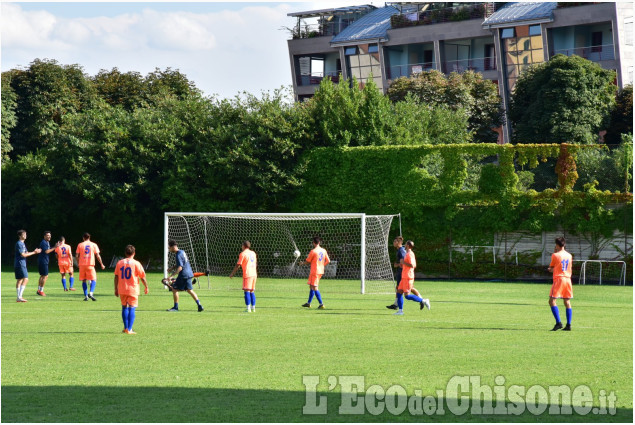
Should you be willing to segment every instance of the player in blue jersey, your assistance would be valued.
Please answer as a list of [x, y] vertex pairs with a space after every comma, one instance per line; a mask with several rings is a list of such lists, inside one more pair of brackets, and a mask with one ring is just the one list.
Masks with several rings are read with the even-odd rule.
[[[400, 261], [406, 257], [406, 250], [403, 244], [403, 236], [397, 236], [393, 242], [393, 246], [397, 249], [395, 261], [393, 265], [395, 269], [394, 275], [396, 283], [396, 289], [401, 281], [402, 276], [402, 272], [403, 266]], [[389, 309], [398, 310], [398, 290], [393, 304], [385, 306]], [[411, 291], [415, 296], [422, 297], [417, 289], [413, 287]]]
[[48, 268], [49, 264], [49, 254], [54, 251], [57, 246], [56, 244], [53, 248], [50, 247], [51, 233], [50, 231], [45, 231], [43, 234], [43, 239], [40, 244], [40, 252], [38, 256], [38, 266], [40, 277], [39, 276], [38, 288], [36, 293], [37, 295], [45, 297], [44, 288], [49, 272]]
[[23, 294], [28, 281], [28, 273], [26, 263], [26, 258], [35, 254], [39, 254], [41, 250], [38, 248], [31, 252], [28, 251], [24, 242], [27, 237], [27, 232], [24, 230], [18, 230], [17, 232], [18, 240], [15, 246], [15, 254], [14, 267], [16, 282], [17, 302], [27, 302], [27, 300], [23, 298]]
[[204, 310], [199, 300], [197, 295], [193, 290], [192, 283], [192, 279], [194, 276], [191, 266], [185, 251], [179, 249], [176, 241], [170, 239], [168, 242], [169, 251], [176, 254], [176, 262], [175, 266], [169, 269], [170, 277], [171, 277], [178, 273], [177, 277], [170, 287], [173, 294], [174, 306], [166, 311], [179, 311], [178, 305], [179, 303], [179, 291], [185, 291], [190, 294], [195, 301], [198, 307], [198, 311], [201, 312]]

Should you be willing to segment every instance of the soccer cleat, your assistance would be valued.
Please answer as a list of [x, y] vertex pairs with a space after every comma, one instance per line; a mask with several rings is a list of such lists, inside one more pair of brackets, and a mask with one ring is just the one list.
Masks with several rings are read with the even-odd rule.
[[325, 308], [326, 307], [322, 304], [320, 304], [318, 308], [319, 309], [320, 309], [324, 310]]
[[70, 290], [68, 291], [76, 291], [76, 289], [72, 287], [68, 289]]
[[200, 312], [204, 311], [204, 310], [203, 306], [199, 304], [198, 307], [198, 312]]
[[20, 298], [19, 300], [18, 298], [16, 302], [21, 303], [26, 303], [27, 301], [26, 299]]
[[36, 293], [38, 295], [44, 297], [47, 295], [42, 291], [37, 290]]
[[424, 306], [429, 310], [430, 310], [430, 303], [429, 299], [423, 299], [421, 303], [420, 304], [420, 308], [421, 310], [425, 307]]
[[127, 334], [128, 332], [128, 331], [125, 327], [122, 331], [122, 333]]
[[246, 313], [251, 313], [251, 309], [247, 308], [243, 311]]
[[209, 276], [210, 274], [210, 270], [206, 270], [205, 272], [205, 276]]
[[392, 315], [404, 315], [404, 312], [401, 310], [399, 310]]
[[137, 333], [131, 330], [130, 330], [126, 332], [128, 334], [132, 334], [133, 335]]
[[66, 288], [64, 288], [65, 293], [67, 291], [69, 290]]
[[172, 312], [176, 312], [180, 311], [176, 308], [173, 307], [167, 310], [165, 311]]
[[557, 322], [559, 323], [556, 323], [554, 327], [551, 331], [555, 331], [559, 330], [563, 328], [563, 326], [561, 322]]
[[570, 324], [566, 324], [566, 326], [561, 330], [566, 331], [571, 331], [571, 326]]
[[252, 309], [252, 313], [255, 313], [255, 306], [253, 306]]
[[93, 296], [89, 294], [88, 297], [89, 298], [93, 301], [96, 301], [96, 298]]
[[88, 301], [88, 296], [85, 296], [85, 297], [83, 301]]
[[311, 305], [308, 303], [306, 303], [302, 305], [302, 307], [311, 308]]
[[192, 280], [192, 285], [195, 285], [197, 283], [197, 279], [195, 278], [193, 279]]
[[386, 306], [387, 309], [396, 310], [398, 309], [398, 306], [393, 304]]

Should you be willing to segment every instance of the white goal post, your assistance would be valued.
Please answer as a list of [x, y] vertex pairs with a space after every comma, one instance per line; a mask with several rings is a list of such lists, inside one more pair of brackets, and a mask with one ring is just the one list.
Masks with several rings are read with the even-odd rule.
[[602, 286], [603, 278], [605, 282], [610, 278], [621, 286], [626, 284], [626, 264], [624, 261], [604, 260], [582, 260], [582, 263], [580, 271], [579, 284], [584, 286], [587, 282], [592, 283], [597, 283]]
[[249, 240], [258, 257], [258, 273], [259, 277], [284, 278], [304, 278], [308, 277], [309, 267], [298, 267], [312, 248], [311, 240], [315, 236], [320, 236], [332, 262], [326, 267], [323, 279], [359, 280], [362, 293], [394, 293], [394, 283], [393, 270], [388, 251], [391, 225], [394, 218], [398, 216], [401, 229], [401, 215], [367, 215], [363, 213], [340, 214], [310, 213], [228, 213], [166, 212], [164, 216], [164, 275], [175, 262], [174, 256], [167, 249], [168, 240], [173, 239], [187, 254], [194, 272], [209, 272], [211, 276], [228, 276], [235, 265], [242, 241]]

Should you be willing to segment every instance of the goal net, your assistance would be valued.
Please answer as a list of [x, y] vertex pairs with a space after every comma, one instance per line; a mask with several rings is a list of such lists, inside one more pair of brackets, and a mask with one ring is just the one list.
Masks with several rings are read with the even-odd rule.
[[583, 260], [581, 266], [580, 271], [579, 284], [583, 285], [590, 284], [610, 284], [625, 285], [626, 277], [626, 263], [623, 261], [597, 260]]
[[338, 214], [200, 213], [165, 213], [164, 232], [165, 244], [164, 271], [175, 264], [175, 256], [167, 251], [167, 241], [172, 238], [187, 254], [194, 272], [209, 271], [212, 276], [228, 276], [236, 263], [242, 242], [248, 239], [258, 257], [258, 277], [298, 279], [308, 277], [310, 267], [300, 266], [312, 248], [312, 238], [318, 236], [322, 238], [322, 247], [328, 252], [331, 262], [325, 269], [322, 279], [354, 280], [359, 282], [362, 293], [394, 293], [393, 272], [388, 250], [390, 229], [394, 215]]

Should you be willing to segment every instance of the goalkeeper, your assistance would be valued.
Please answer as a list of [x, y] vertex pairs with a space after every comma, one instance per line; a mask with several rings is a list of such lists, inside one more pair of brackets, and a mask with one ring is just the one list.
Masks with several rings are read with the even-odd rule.
[[192, 284], [193, 272], [185, 251], [179, 249], [176, 241], [170, 239], [168, 242], [169, 251], [176, 254], [176, 265], [167, 271], [172, 274], [168, 277], [171, 277], [178, 273], [177, 278], [171, 286], [173, 296], [174, 304], [173, 308], [166, 310], [174, 312], [179, 311], [179, 292], [185, 291], [192, 296], [198, 307], [198, 311], [201, 312], [204, 310], [197, 295], [193, 290]]
[[[393, 265], [395, 269], [396, 293], [395, 299], [393, 304], [385, 306], [389, 309], [398, 310], [398, 287], [402, 277], [403, 266], [400, 261], [406, 257], [406, 250], [403, 246], [403, 236], [398, 236], [393, 240], [393, 245], [397, 251], [396, 256], [395, 262]], [[412, 287], [410, 291], [416, 296], [421, 297], [421, 295], [416, 288]]]

